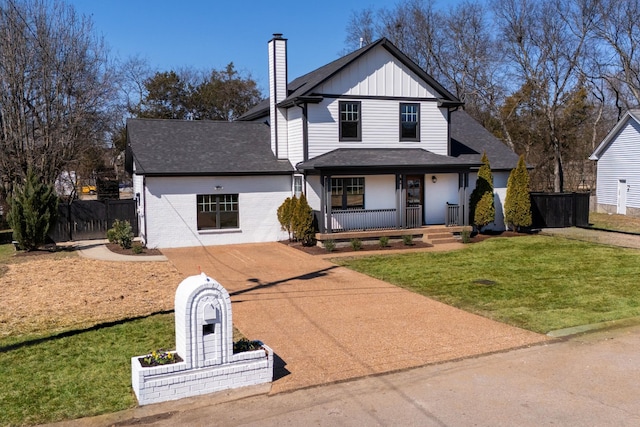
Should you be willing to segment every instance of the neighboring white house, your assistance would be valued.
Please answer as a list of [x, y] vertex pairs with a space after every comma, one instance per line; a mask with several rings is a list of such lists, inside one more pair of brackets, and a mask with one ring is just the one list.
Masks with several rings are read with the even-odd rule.
[[287, 40], [277, 33], [269, 43], [270, 97], [246, 113], [239, 121], [231, 123], [165, 120], [128, 120], [129, 169], [134, 173], [134, 191], [139, 201], [140, 230], [143, 239], [149, 247], [168, 247], [222, 244], [276, 240], [283, 238], [276, 214], [277, 207], [289, 196], [304, 192], [316, 215], [320, 232], [413, 227], [428, 224], [467, 224], [469, 196], [474, 187], [482, 153], [487, 152], [493, 171], [497, 214], [493, 229], [504, 229], [503, 208], [508, 172], [517, 165], [518, 156], [463, 111], [462, 103], [386, 39], [381, 39], [288, 83], [287, 74]]
[[602, 212], [624, 214], [640, 218], [640, 110], [629, 110], [620, 120], [599, 145], [589, 159], [597, 161], [596, 201], [597, 211]]

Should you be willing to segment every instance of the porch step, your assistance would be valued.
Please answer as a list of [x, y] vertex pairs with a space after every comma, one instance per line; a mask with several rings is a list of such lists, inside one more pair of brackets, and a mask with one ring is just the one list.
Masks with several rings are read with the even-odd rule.
[[423, 235], [423, 239], [433, 240], [438, 239], [443, 239], [450, 238], [454, 235], [450, 232], [446, 232], [434, 233], [428, 232], [430, 233], [426, 233]]

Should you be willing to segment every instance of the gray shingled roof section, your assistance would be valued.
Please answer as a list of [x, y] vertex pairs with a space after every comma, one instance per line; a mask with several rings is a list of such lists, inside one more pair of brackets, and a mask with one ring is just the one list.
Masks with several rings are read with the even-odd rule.
[[403, 149], [393, 148], [343, 148], [331, 151], [308, 161], [300, 163], [296, 166], [301, 170], [322, 169], [330, 169], [369, 168], [375, 169], [384, 168], [401, 168], [405, 169], [430, 167], [437, 168], [454, 168], [458, 167], [467, 168], [480, 165], [479, 160], [468, 157], [458, 158], [435, 154], [426, 150], [417, 148], [407, 148]]
[[[436, 91], [444, 100], [457, 102], [459, 101], [453, 94], [448, 91], [397, 48], [387, 38], [382, 38], [376, 41], [317, 69], [295, 79], [286, 85], [289, 94], [283, 103], [302, 96], [312, 95], [315, 87], [327, 80], [361, 56], [378, 46], [383, 46], [404, 64], [419, 76]], [[240, 120], [252, 120], [269, 115], [269, 99], [267, 98], [240, 117]]]
[[139, 174], [150, 175], [226, 175], [269, 174], [291, 174], [293, 169], [289, 161], [277, 160], [270, 149], [270, 129], [266, 124], [251, 122], [196, 121], [150, 119], [128, 119], [127, 124], [128, 142]]
[[463, 110], [458, 110], [451, 113], [451, 121], [450, 125], [451, 139], [451, 155], [460, 159], [474, 159], [479, 162], [483, 152], [487, 153], [490, 165], [492, 170], [510, 170], [516, 167], [518, 162], [519, 156]]

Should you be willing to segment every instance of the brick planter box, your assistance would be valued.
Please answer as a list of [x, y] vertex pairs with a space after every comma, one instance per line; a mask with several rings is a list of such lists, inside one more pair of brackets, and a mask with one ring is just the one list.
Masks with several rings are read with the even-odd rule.
[[225, 288], [217, 282], [204, 274], [188, 277], [176, 289], [175, 308], [176, 353], [184, 361], [176, 363], [149, 367], [142, 367], [139, 356], [131, 358], [132, 386], [140, 405], [160, 402], [271, 382], [273, 378], [273, 351], [263, 343], [261, 349], [233, 354], [233, 337], [231, 303], [229, 295]]
[[141, 366], [139, 356], [131, 358], [132, 378], [132, 386], [140, 405], [155, 403], [216, 392], [223, 390], [272, 382], [273, 372], [273, 351], [264, 344], [262, 349], [234, 354], [229, 363], [193, 369], [188, 369], [186, 362], [150, 367]]

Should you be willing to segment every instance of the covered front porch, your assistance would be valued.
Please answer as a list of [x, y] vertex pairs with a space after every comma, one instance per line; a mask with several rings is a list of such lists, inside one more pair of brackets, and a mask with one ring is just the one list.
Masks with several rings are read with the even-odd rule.
[[339, 149], [297, 165], [297, 170], [304, 172], [307, 198], [315, 214], [320, 235], [367, 231], [404, 230], [419, 228], [429, 224], [449, 227], [468, 226], [469, 175], [478, 165], [474, 162], [461, 161], [453, 157], [437, 155], [421, 149]]

